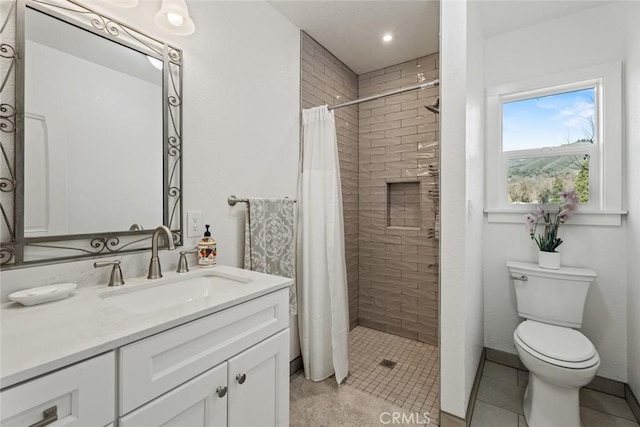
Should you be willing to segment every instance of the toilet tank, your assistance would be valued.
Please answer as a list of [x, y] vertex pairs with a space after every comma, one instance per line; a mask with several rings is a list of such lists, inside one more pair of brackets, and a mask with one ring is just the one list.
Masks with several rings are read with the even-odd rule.
[[589, 286], [598, 275], [591, 269], [562, 267], [558, 270], [543, 269], [536, 264], [512, 261], [508, 261], [507, 265], [511, 279], [515, 288], [518, 313], [521, 317], [550, 324], [574, 328], [581, 328], [583, 319], [583, 313]]

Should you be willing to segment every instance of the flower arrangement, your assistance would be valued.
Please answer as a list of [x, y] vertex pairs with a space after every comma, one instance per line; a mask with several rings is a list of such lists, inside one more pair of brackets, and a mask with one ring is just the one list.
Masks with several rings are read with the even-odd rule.
[[[535, 241], [538, 246], [540, 251], [547, 252], [556, 252], [556, 248], [563, 243], [562, 239], [558, 238], [558, 232], [560, 225], [564, 223], [571, 218], [578, 208], [579, 202], [579, 198], [575, 190], [561, 192], [559, 195], [562, 198], [563, 202], [556, 211], [550, 211], [541, 206], [538, 207], [535, 212], [525, 215], [527, 229], [531, 237], [531, 239]], [[536, 237], [536, 233], [538, 225], [544, 225], [544, 232], [540, 233]]]

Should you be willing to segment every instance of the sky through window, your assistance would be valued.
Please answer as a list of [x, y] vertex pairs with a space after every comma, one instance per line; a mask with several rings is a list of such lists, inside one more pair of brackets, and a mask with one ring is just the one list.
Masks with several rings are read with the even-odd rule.
[[589, 88], [580, 90], [503, 103], [502, 120], [503, 125], [502, 134], [503, 151], [508, 151], [556, 147], [569, 143], [587, 143], [587, 139], [593, 139], [593, 128], [595, 109], [595, 88]]

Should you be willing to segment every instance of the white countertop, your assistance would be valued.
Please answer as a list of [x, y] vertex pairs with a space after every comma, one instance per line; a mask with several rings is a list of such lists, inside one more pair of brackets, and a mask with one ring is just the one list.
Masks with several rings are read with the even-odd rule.
[[[13, 302], [0, 304], [0, 388], [4, 388], [130, 343], [171, 328], [289, 286], [293, 280], [226, 266], [203, 269], [195, 268], [188, 273], [165, 272], [162, 279], [149, 280], [145, 278], [128, 279], [123, 287], [110, 288], [105, 285], [78, 288], [66, 299], [28, 307]], [[236, 287], [213, 298], [205, 298], [149, 313], [139, 314], [131, 313], [99, 296], [107, 292], [128, 292], [140, 287], [158, 286], [178, 278], [195, 277], [209, 274], [213, 271], [245, 277], [252, 280], [241, 287]]]

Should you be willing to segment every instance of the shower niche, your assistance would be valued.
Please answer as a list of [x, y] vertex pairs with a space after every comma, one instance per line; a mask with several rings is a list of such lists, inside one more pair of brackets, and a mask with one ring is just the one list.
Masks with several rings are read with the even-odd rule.
[[387, 196], [386, 211], [386, 224], [388, 228], [408, 229], [419, 230], [422, 226], [421, 202], [420, 198], [421, 192], [421, 185], [420, 181], [387, 181], [387, 185], [386, 192]]

